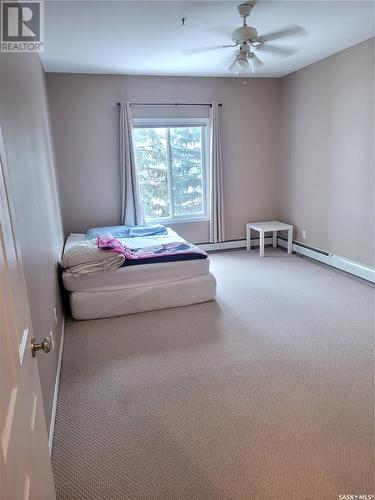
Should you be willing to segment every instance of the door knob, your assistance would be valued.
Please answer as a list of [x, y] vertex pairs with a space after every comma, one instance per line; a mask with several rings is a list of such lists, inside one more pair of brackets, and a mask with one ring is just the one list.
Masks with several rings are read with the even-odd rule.
[[45, 337], [40, 343], [36, 342], [34, 337], [31, 340], [31, 346], [32, 356], [36, 358], [36, 355], [37, 351], [42, 349], [44, 353], [49, 353], [51, 350], [52, 346], [52, 342], [50, 337]]

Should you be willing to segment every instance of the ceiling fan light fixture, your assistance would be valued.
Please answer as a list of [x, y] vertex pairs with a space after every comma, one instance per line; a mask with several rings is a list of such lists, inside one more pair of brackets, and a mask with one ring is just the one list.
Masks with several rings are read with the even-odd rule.
[[241, 74], [245, 73], [248, 69], [249, 67], [249, 63], [247, 58], [247, 54], [245, 52], [241, 51], [236, 57], [234, 61], [230, 67], [231, 70], [237, 74]]
[[255, 72], [255, 70], [261, 68], [263, 65], [263, 63], [252, 51], [249, 55], [249, 59], [251, 67], [253, 72]]

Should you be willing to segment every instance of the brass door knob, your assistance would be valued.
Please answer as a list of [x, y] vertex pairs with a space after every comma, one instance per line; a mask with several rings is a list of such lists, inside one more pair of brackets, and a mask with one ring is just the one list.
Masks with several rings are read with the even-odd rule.
[[33, 337], [31, 340], [31, 346], [32, 356], [35, 357], [38, 350], [43, 350], [44, 353], [49, 353], [51, 350], [52, 346], [52, 342], [50, 337], [45, 337], [41, 342], [37, 343]]

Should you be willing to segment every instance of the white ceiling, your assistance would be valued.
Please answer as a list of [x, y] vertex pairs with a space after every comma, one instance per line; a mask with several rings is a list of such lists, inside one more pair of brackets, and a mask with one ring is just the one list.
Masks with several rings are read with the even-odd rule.
[[[232, 31], [242, 24], [236, 8], [240, 1], [163, 1], [45, 1], [45, 52], [40, 55], [46, 71], [60, 72], [206, 76], [235, 76], [226, 69], [235, 57], [235, 49], [222, 49], [202, 54], [184, 55], [181, 50], [194, 47], [230, 44]], [[298, 25], [306, 30], [306, 36], [291, 36], [271, 44], [281, 47], [290, 47], [299, 50], [288, 58], [267, 53], [258, 54], [265, 63], [255, 76], [265, 76], [280, 77], [367, 39], [375, 35], [374, 1], [330, 1], [326, 0], [306, 1], [271, 1], [261, 0], [254, 8], [247, 23], [257, 28], [259, 35]], [[186, 25], [182, 26], [179, 19], [184, 15], [187, 19]]]

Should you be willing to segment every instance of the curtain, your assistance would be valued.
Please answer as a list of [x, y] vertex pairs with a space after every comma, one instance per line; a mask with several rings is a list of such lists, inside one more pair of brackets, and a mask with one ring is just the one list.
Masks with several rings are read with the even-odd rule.
[[215, 243], [224, 241], [225, 237], [224, 224], [224, 211], [223, 188], [222, 160], [221, 147], [221, 134], [220, 127], [219, 106], [217, 102], [212, 102], [210, 109], [210, 241]]
[[141, 225], [145, 223], [136, 165], [133, 142], [133, 133], [132, 114], [130, 104], [123, 100], [120, 104], [120, 171], [121, 193], [122, 224], [127, 225]]

